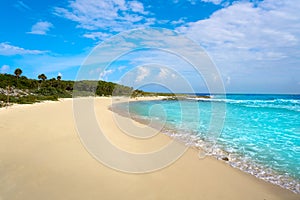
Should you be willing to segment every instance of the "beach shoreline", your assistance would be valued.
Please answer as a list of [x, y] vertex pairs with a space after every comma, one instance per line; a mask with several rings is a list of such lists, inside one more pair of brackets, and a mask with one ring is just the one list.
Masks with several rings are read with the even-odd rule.
[[[100, 199], [222, 199], [299, 199], [299, 195], [295, 194], [290, 191], [258, 179], [253, 176], [231, 167], [223, 161], [217, 160], [211, 157], [200, 160], [198, 156], [198, 151], [191, 147], [177, 161], [167, 167], [152, 173], [138, 174], [130, 174], [117, 171], [101, 164], [90, 155], [83, 146], [77, 133], [73, 117], [73, 104], [72, 99], [64, 99], [56, 102], [35, 104], [28, 106], [15, 106], [0, 109], [0, 149], [0, 199]], [[124, 150], [131, 152], [147, 152], [152, 151], [168, 143], [172, 139], [161, 133], [148, 140], [137, 141], [122, 132], [114, 123], [113, 112], [108, 109], [112, 102], [110, 97], [99, 97], [94, 99], [95, 112], [97, 116], [97, 120], [111, 142]], [[152, 100], [148, 98], [140, 98], [140, 100]], [[130, 119], [123, 117], [125, 121]]]
[[[168, 124], [168, 126], [165, 126], [165, 121], [161, 127], [161, 122], [157, 121], [156, 123], [149, 119], [132, 113], [125, 112], [126, 108], [123, 106], [115, 106], [114, 105], [115, 109], [109, 108], [114, 112], [120, 115], [134, 120], [139, 123], [150, 126], [155, 129], [168, 136], [172, 139], [184, 144], [190, 148], [196, 149], [201, 157], [205, 156], [209, 156], [221, 161], [225, 161], [230, 166], [236, 169], [272, 184], [277, 185], [285, 189], [287, 189], [297, 194], [300, 194], [300, 187], [299, 189], [300, 182], [296, 179], [284, 174], [278, 172], [262, 165], [249, 160], [246, 161], [242, 159], [242, 154], [233, 154], [225, 150], [219, 145], [214, 145], [213, 147], [207, 142], [192, 133], [186, 131], [188, 130], [178, 130], [174, 125]], [[128, 102], [151, 101], [171, 100], [160, 95], [160, 97], [145, 97], [133, 99], [129, 99]], [[189, 98], [186, 100], [190, 100]], [[153, 122], [150, 124], [148, 123]]]

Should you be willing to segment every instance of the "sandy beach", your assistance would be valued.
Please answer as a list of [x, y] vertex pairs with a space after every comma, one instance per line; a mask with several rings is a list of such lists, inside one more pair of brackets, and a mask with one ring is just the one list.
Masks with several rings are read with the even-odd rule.
[[[137, 174], [126, 173], [114, 170], [102, 164], [90, 155], [82, 144], [75, 125], [73, 110], [73, 103], [71, 99], [57, 102], [50, 102], [4, 108], [0, 109], [0, 200], [9, 200], [20, 199], [24, 200], [47, 199], [81, 199], [144, 199], [203, 199], [212, 200], [216, 199], [241, 200], [280, 200], [299, 199], [300, 196], [290, 191], [260, 180], [250, 175], [229, 166], [225, 162], [209, 157], [199, 159], [197, 150], [190, 148], [176, 162], [165, 168], [151, 173]], [[106, 136], [113, 144], [129, 152], [146, 152], [153, 151], [163, 146], [171, 140], [167, 135], [159, 134], [147, 140], [138, 140], [123, 133], [115, 123], [112, 111], [108, 109], [112, 102], [111, 98], [104, 97], [95, 99], [95, 111], [97, 120]], [[130, 119], [119, 116], [123, 120], [129, 123]], [[146, 126], [135, 122], [131, 122], [141, 126]]]

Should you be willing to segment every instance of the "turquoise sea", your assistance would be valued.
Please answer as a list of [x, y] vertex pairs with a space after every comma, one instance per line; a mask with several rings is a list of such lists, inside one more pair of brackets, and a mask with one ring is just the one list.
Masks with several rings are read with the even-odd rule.
[[127, 107], [132, 115], [145, 120], [154, 120], [165, 125], [163, 132], [184, 142], [188, 145], [200, 147], [206, 151], [208, 155], [212, 155], [220, 159], [225, 157], [229, 158], [228, 163], [232, 166], [272, 183], [276, 184], [300, 194], [300, 95], [231, 95], [210, 95], [211, 98], [185, 98], [178, 101], [174, 100], [145, 101], [135, 102], [131, 102]]

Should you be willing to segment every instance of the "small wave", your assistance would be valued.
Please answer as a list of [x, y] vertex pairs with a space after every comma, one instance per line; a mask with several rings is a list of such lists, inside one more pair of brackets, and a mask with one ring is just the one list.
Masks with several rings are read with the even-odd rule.
[[286, 189], [288, 189], [296, 193], [300, 194], [300, 181], [293, 179], [290, 175], [286, 173], [282, 174], [276, 172], [270, 168], [263, 166], [252, 161], [250, 158], [244, 157], [235, 152], [227, 148], [225, 152], [222, 146], [214, 144], [209, 143], [198, 137], [197, 135], [189, 133], [181, 133], [171, 129], [165, 127], [163, 133], [171, 137], [184, 143], [188, 146], [198, 148], [206, 152], [206, 155], [215, 157], [219, 160], [225, 157], [229, 158], [228, 164], [233, 167], [250, 174], [258, 178], [266, 181], [280, 186]]
[[300, 105], [300, 100], [290, 99], [283, 99], [265, 100], [250, 100], [232, 99], [223, 99], [205, 98], [199, 97], [194, 98], [188, 97], [185, 99], [189, 100], [200, 101], [220, 102], [231, 103], [242, 104], [240, 103], [249, 104], [268, 104], [272, 103], [283, 104], [293, 104]]
[[[282, 134], [285, 133], [296, 133], [300, 131], [297, 128], [298, 113], [292, 112], [285, 112], [285, 110], [291, 109], [300, 111], [300, 99], [267, 99], [263, 100], [247, 99], [224, 99], [219, 96], [213, 98], [188, 98], [187, 101], [214, 102], [223, 102], [232, 105], [227, 107], [230, 112], [228, 116], [229, 121], [224, 130], [228, 137], [219, 137], [217, 146], [205, 139], [207, 127], [206, 124], [210, 122], [205, 119], [210, 116], [202, 115], [202, 124], [192, 120], [182, 124], [178, 123], [182, 118], [176, 118], [177, 108], [172, 102], [164, 101], [165, 108], [170, 109], [169, 114], [173, 117], [168, 119], [163, 132], [171, 137], [184, 143], [188, 146], [191, 146], [203, 149], [209, 155], [221, 159], [226, 156], [230, 159], [227, 163], [234, 167], [251, 174], [257, 177], [272, 183], [299, 193], [299, 177], [297, 172], [300, 168], [292, 166], [287, 169], [285, 162], [275, 163], [283, 159], [277, 155], [269, 145], [273, 145], [284, 151], [287, 147], [289, 152], [283, 155], [287, 158], [295, 158], [293, 152], [300, 150], [296, 148], [290, 149], [296, 145], [285, 144], [288, 142], [293, 142], [298, 135], [292, 134]], [[141, 112], [137, 112], [138, 117], [143, 116], [150, 104], [139, 107]], [[235, 119], [239, 119], [242, 125], [231, 126]], [[265, 109], [260, 112], [256, 109], [246, 107], [271, 108], [273, 110]], [[256, 133], [256, 131], [264, 131], [264, 134], [258, 136], [250, 133]], [[239, 134], [241, 129], [245, 132], [249, 133], [249, 137], [244, 134]], [[206, 107], [207, 103], [203, 103], [203, 109], [210, 109], [210, 107]], [[146, 119], [153, 119], [153, 117], [146, 115]], [[237, 131], [237, 138], [231, 135]], [[260, 142], [263, 144], [267, 143], [265, 148], [259, 148], [263, 146]], [[268, 151], [265, 155], [261, 151]], [[142, 103], [135, 103], [139, 106]], [[273, 109], [281, 109], [279, 111]], [[290, 162], [293, 164], [295, 160]]]
[[284, 109], [292, 111], [300, 112], [300, 100], [298, 99], [283, 99], [263, 100], [250, 100], [230, 99], [219, 99], [198, 97], [194, 98], [188, 97], [185, 100], [202, 102], [223, 103], [247, 107], [258, 108], [267, 108], [280, 109]]

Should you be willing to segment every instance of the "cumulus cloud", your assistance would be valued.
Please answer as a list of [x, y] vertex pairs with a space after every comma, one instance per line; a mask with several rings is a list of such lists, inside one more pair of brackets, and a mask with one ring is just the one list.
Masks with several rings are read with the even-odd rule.
[[[246, 2], [239, 2], [215, 12], [210, 18], [189, 23], [177, 29], [186, 34], [197, 41], [209, 50], [213, 54], [222, 59], [231, 59], [238, 60], [241, 58], [248, 60], [277, 60], [285, 58], [292, 55], [296, 56], [299, 52], [299, 47], [300, 35], [299, 31], [300, 21], [300, 16], [298, 11], [300, 7], [289, 0], [280, 2], [272, 0], [266, 0], [257, 4]], [[294, 46], [298, 51], [294, 51]]]
[[130, 1], [126, 2], [125, 0], [92, 0], [88, 1], [84, 0], [72, 0], [67, 7], [68, 8], [58, 7], [54, 8], [54, 14], [75, 22], [79, 25], [76, 27], [92, 31], [103, 31], [114, 32], [114, 33], [126, 30], [143, 26], [147, 26], [154, 23], [153, 18], [143, 16], [148, 13], [144, 11], [144, 7], [142, 3], [137, 1]]
[[145, 14], [149, 13], [144, 11], [144, 7], [142, 3], [137, 1], [130, 1], [129, 3], [128, 1], [128, 6], [130, 9], [131, 10], [134, 12]]
[[161, 68], [160, 68], [158, 76], [157, 76], [159, 80], [174, 78], [172, 79], [176, 78], [176, 74], [172, 73], [169, 69], [163, 67]]
[[113, 69], [109, 69], [107, 70], [103, 70], [105, 71], [101, 72], [99, 77], [102, 79], [106, 79], [108, 75], [112, 74], [112, 72], [113, 74], [115, 70]]
[[10, 44], [7, 42], [2, 42], [4, 43], [0, 43], [0, 55], [8, 56], [17, 55], [34, 54], [41, 54], [45, 53], [45, 51], [35, 50], [30, 50], [26, 49], [16, 46], [14, 46]]
[[0, 69], [0, 73], [4, 73], [2, 74], [7, 73], [8, 73], [10, 69], [10, 66], [8, 65], [3, 65]]
[[170, 73], [168, 69], [164, 68], [161, 68], [159, 73], [158, 76], [160, 79], [164, 79], [167, 78]]
[[159, 81], [164, 81], [162, 82], [169, 81], [173, 82], [175, 78], [176, 80], [177, 76], [174, 72], [173, 74], [174, 70], [173, 68], [169, 69], [164, 67], [161, 67], [159, 70], [159, 72], [157, 76], [158, 77], [154, 77]]
[[[299, 80], [300, 72], [298, 68], [300, 51], [300, 16], [299, 12], [300, 8], [300, 4], [295, 4], [294, 0], [265, 0], [263, 1], [245, 1], [235, 2], [214, 12], [209, 18], [188, 23], [176, 29], [178, 31], [185, 34], [203, 46], [217, 65], [223, 77], [229, 88], [235, 87], [235, 91], [255, 91], [264, 86], [274, 93], [279, 91], [271, 88], [278, 88], [293, 79]], [[283, 90], [293, 92], [300, 90], [291, 85]], [[265, 86], [267, 79], [269, 86]], [[240, 83], [236, 86], [232, 83]], [[227, 77], [231, 77], [229, 81]]]
[[145, 67], [139, 67], [137, 72], [137, 76], [136, 77], [135, 82], [138, 83], [142, 82], [146, 77], [150, 75], [150, 71], [151, 72], [149, 68]]
[[41, 35], [46, 35], [47, 33], [50, 29], [51, 28], [53, 28], [53, 24], [49, 22], [45, 21], [40, 21], [42, 22], [38, 22], [32, 26], [31, 31], [27, 33]]

